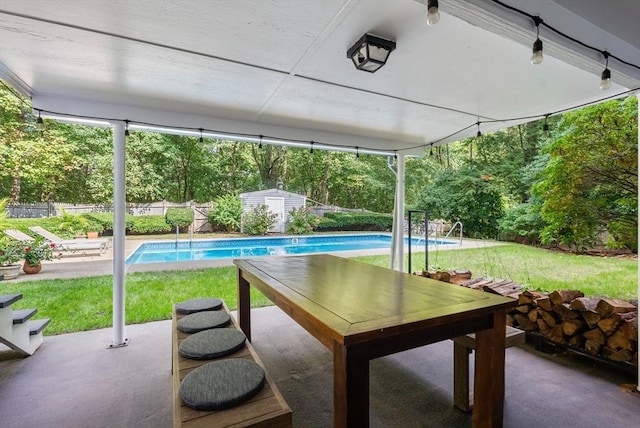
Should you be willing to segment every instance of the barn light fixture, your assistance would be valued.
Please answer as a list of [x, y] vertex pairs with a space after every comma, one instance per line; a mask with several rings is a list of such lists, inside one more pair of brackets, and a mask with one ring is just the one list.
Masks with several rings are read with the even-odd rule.
[[533, 45], [531, 63], [535, 65], [539, 64], [543, 62], [543, 43], [539, 37], [539, 27], [543, 20], [539, 16], [535, 16], [532, 18], [535, 24], [536, 28], [536, 35], [537, 37]]
[[601, 76], [600, 90], [606, 90], [610, 88], [611, 86], [611, 73], [609, 69], [608, 68], [608, 63], [609, 55], [610, 55], [607, 51], [603, 51], [603, 55], [605, 58], [606, 63], [605, 64], [605, 68], [602, 73]]
[[357, 69], [373, 73], [385, 65], [389, 55], [396, 47], [396, 42], [366, 33], [351, 47], [347, 50], [347, 57], [351, 59]]
[[439, 22], [440, 18], [438, 0], [429, 0], [427, 4], [427, 24], [431, 26], [436, 24]]

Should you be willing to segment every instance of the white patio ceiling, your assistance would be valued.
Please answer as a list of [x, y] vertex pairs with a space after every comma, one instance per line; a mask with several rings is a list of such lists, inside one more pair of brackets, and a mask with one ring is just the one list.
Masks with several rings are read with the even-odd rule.
[[[546, 60], [536, 67], [529, 62], [535, 31], [532, 21], [489, 0], [440, 0], [441, 22], [431, 27], [426, 24], [426, 0], [222, 0], [210, 1], [136, 0], [87, 1], [83, 0], [1, 0], [0, 5], [0, 77], [33, 98], [34, 108], [52, 112], [152, 123], [167, 126], [266, 136], [421, 155], [431, 142], [445, 143], [476, 134], [475, 126], [456, 134], [459, 130], [480, 121], [529, 116], [540, 116], [640, 87], [640, 70], [610, 59], [613, 85], [607, 92], [599, 91], [599, 79], [604, 66], [603, 56], [540, 27]], [[545, 22], [581, 41], [640, 66], [640, 2], [633, 0], [600, 1], [590, 0], [505, 0], [507, 4], [543, 18]], [[397, 46], [385, 67], [373, 74], [357, 71], [346, 57], [346, 50], [365, 32], [396, 40]], [[482, 123], [483, 133], [511, 125], [517, 122]]]

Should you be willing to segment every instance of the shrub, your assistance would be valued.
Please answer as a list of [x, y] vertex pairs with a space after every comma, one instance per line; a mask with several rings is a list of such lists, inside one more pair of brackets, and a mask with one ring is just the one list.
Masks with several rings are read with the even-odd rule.
[[273, 225], [277, 216], [278, 215], [268, 210], [267, 205], [258, 205], [253, 207], [250, 211], [243, 213], [242, 218], [242, 227], [244, 232], [250, 235], [266, 235], [268, 231]]
[[217, 197], [215, 200], [215, 209], [207, 213], [208, 221], [216, 228], [222, 228], [227, 232], [231, 232], [239, 230], [241, 224], [242, 212], [242, 203], [239, 197], [230, 194]]
[[58, 224], [56, 228], [55, 232], [58, 232], [65, 237], [74, 237], [86, 233], [86, 229], [89, 225], [89, 221], [87, 218], [80, 215], [69, 214], [66, 210], [62, 210], [62, 215], [58, 217]]
[[536, 206], [528, 203], [523, 203], [507, 210], [504, 217], [499, 220], [500, 233], [504, 235], [502, 238], [519, 242], [538, 244], [540, 234], [545, 224], [539, 211]]
[[159, 215], [146, 215], [144, 216], [135, 216], [130, 226], [128, 224], [127, 229], [130, 233], [138, 234], [168, 233], [169, 233], [173, 230], [172, 226], [166, 222], [165, 216]]
[[298, 234], [310, 234], [316, 226], [320, 223], [319, 217], [310, 213], [309, 209], [302, 207], [298, 209], [294, 207], [289, 213], [290, 218], [287, 227], [287, 233]]
[[[391, 214], [371, 213], [339, 213], [326, 213], [324, 218], [318, 225], [317, 230], [330, 231], [391, 231], [393, 223], [393, 218]], [[326, 219], [334, 220], [330, 222]]]
[[194, 211], [190, 208], [168, 208], [166, 214], [166, 221], [169, 225], [173, 227], [185, 228], [189, 226], [193, 223], [194, 219]]

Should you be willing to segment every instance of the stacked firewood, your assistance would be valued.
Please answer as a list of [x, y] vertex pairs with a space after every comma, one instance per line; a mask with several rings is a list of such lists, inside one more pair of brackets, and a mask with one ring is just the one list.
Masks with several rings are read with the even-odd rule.
[[525, 291], [517, 295], [518, 304], [513, 312], [507, 314], [507, 324], [529, 332], [536, 332], [556, 343], [570, 346], [584, 350], [591, 355], [605, 357], [614, 361], [629, 362], [637, 366], [638, 358], [638, 308], [628, 301], [617, 299], [584, 297], [582, 292], [575, 290], [560, 290], [547, 294], [531, 291]]
[[416, 272], [416, 274], [441, 281], [456, 283], [463, 286], [517, 299], [517, 305], [514, 310], [507, 314], [507, 325], [541, 335], [555, 343], [583, 350], [589, 354], [619, 362], [626, 362], [638, 366], [638, 307], [627, 301], [619, 299], [584, 297], [583, 293], [577, 290], [559, 290], [547, 294], [534, 291], [522, 291], [523, 287], [509, 280], [498, 280], [490, 278], [471, 278], [471, 271], [437, 271], [435, 272]]

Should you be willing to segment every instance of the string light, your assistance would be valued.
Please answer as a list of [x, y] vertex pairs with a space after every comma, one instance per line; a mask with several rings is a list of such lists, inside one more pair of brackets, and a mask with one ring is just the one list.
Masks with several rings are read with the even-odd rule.
[[543, 20], [538, 16], [532, 17], [536, 27], [536, 39], [533, 45], [531, 61], [531, 64], [537, 65], [543, 62], [543, 43], [539, 37], [539, 27]]
[[203, 138], [203, 134], [202, 136], [204, 130], [203, 128], [199, 128], [200, 134], [199, 143], [203, 143], [204, 142]]
[[430, 149], [429, 156], [433, 156], [434, 155], [433, 148], [433, 142], [430, 146]]
[[356, 151], [356, 158], [359, 159], [359, 147], [357, 146], [355, 147]]
[[36, 125], [39, 130], [44, 130], [45, 126], [44, 122], [41, 116], [41, 110], [38, 110], [38, 117], [36, 121]]
[[611, 73], [609, 69], [608, 68], [608, 62], [610, 54], [606, 51], [602, 52], [602, 53], [605, 59], [605, 68], [602, 73], [601, 76], [600, 90], [606, 90], [610, 88], [611, 86]]
[[[108, 127], [111, 122], [124, 121], [128, 127], [129, 123], [135, 124], [136, 128], [143, 131], [170, 133], [178, 133], [183, 135], [198, 136], [199, 129], [154, 123], [125, 120], [120, 118], [114, 118], [63, 113], [33, 108], [40, 113], [44, 112], [46, 117], [50, 117], [54, 119], [81, 124], [92, 126], [99, 126]], [[591, 100], [577, 105], [556, 110], [544, 114], [525, 116], [488, 119], [481, 122], [477, 121], [436, 140], [413, 146], [402, 147], [401, 151], [407, 151], [423, 149], [442, 142], [475, 126], [479, 127], [479, 123], [494, 123], [499, 122], [503, 123], [528, 120], [536, 120], [592, 105], [638, 92], [640, 87], [636, 87], [621, 92], [605, 96], [596, 100]], [[272, 143], [300, 147], [311, 143], [300, 140], [291, 140], [252, 134], [229, 134], [223, 131], [204, 130], [210, 138], [235, 139], [242, 141], [254, 142], [259, 141], [259, 148], [262, 148], [262, 138], [269, 138]], [[359, 155], [359, 147], [349, 147], [340, 145], [314, 142], [322, 145], [322, 150], [332, 150], [352, 152], [354, 148]], [[397, 159], [397, 149], [393, 148], [367, 149], [367, 153], [390, 156], [392, 152]], [[32, 109], [32, 106], [21, 99], [24, 104]], [[4, 82], [0, 81], [0, 86], [5, 86]], [[126, 136], [129, 129], [125, 129]], [[151, 129], [142, 129], [147, 127]]]
[[427, 7], [427, 24], [431, 26], [436, 24], [439, 22], [440, 18], [438, 0], [429, 0]]
[[126, 138], [127, 137], [130, 135], [129, 130], [129, 120], [125, 120], [125, 130], [124, 134]]
[[312, 140], [310, 143], [311, 148], [310, 146], [310, 154], [313, 154], [314, 153], [314, 149], [313, 147], [314, 143]]
[[549, 114], [545, 115], [543, 127], [543, 131], [547, 133], [549, 132], [549, 126], [547, 122], [548, 120]]
[[477, 132], [476, 137], [480, 137], [482, 136], [482, 132], [480, 130], [480, 124], [481, 122], [479, 121], [476, 123], [477, 127]]

